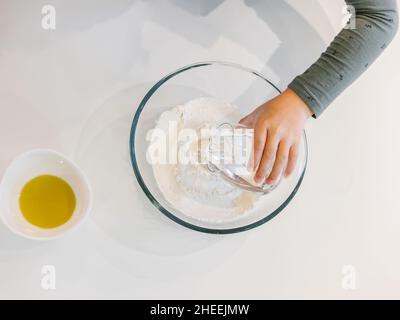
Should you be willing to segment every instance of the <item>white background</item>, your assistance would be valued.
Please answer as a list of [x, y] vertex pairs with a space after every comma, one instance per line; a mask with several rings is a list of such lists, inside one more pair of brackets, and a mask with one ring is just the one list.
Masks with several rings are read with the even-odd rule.
[[[17, 237], [0, 224], [0, 298], [362, 298], [400, 298], [400, 151], [398, 146], [400, 109], [398, 104], [400, 40], [399, 36], [365, 75], [340, 97], [320, 118], [309, 122], [310, 157], [308, 170], [300, 191], [284, 212], [267, 224], [243, 234], [219, 236], [196, 233], [173, 223], [152, 207], [137, 184], [130, 165], [128, 143], [130, 124], [137, 105], [150, 85], [166, 73], [186, 64], [203, 60], [223, 60], [236, 62], [261, 71], [284, 88], [295, 75], [301, 72], [315, 60], [341, 27], [344, 1], [320, 0], [307, 1], [223, 0], [189, 2], [182, 0], [150, 1], [128, 0], [44, 1], [0, 0], [0, 175], [14, 157], [24, 151], [39, 147], [53, 148], [74, 159], [87, 172], [93, 187], [95, 204], [89, 220], [75, 232], [52, 242], [34, 242]], [[41, 29], [41, 9], [44, 4], [53, 4], [57, 11], [57, 28], [51, 32]], [[56, 270], [56, 290], [44, 290], [41, 285], [43, 265], [53, 265]], [[345, 290], [342, 286], [342, 267], [352, 265], [356, 271], [356, 290]]]

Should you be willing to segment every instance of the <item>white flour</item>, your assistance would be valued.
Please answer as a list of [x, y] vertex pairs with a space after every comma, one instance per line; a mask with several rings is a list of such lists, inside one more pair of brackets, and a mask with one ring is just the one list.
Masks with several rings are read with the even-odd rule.
[[[166, 164], [152, 164], [155, 179], [161, 192], [170, 205], [184, 214], [196, 219], [209, 222], [225, 222], [241, 216], [253, 207], [258, 198], [256, 194], [236, 187], [227, 182], [217, 175], [211, 172], [204, 166], [200, 164], [184, 164], [178, 163]], [[197, 130], [202, 127], [207, 126], [213, 127], [225, 122], [237, 123], [241, 117], [238, 107], [214, 98], [198, 98], [176, 107], [162, 113], [157, 122], [156, 129], [162, 129], [167, 135], [167, 142], [172, 134], [169, 130], [172, 121], [177, 123], [177, 131], [180, 132], [184, 129], [190, 129]], [[181, 145], [174, 146], [170, 144], [167, 149], [175, 155], [180, 152]], [[192, 155], [197, 155], [199, 149], [195, 143], [196, 148], [188, 148]]]

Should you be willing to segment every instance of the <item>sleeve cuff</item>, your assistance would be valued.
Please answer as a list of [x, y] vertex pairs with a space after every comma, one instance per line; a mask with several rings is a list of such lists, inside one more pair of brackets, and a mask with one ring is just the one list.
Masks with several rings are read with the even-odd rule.
[[325, 108], [323, 107], [318, 98], [318, 97], [313, 94], [304, 84], [301, 78], [298, 76], [290, 83], [288, 87], [296, 93], [310, 109], [313, 113], [313, 118], [317, 118], [321, 115]]

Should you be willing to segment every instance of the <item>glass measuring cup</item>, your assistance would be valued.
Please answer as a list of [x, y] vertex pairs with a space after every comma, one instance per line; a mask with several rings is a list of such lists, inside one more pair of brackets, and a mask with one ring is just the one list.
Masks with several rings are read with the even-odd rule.
[[249, 165], [253, 150], [254, 130], [239, 124], [223, 123], [218, 126], [209, 139], [208, 149], [207, 168], [212, 172], [219, 175], [228, 182], [240, 188], [250, 191], [265, 194], [272, 192], [281, 182], [282, 174], [275, 184], [270, 185], [266, 183], [257, 184], [254, 180], [255, 171], [249, 169]]

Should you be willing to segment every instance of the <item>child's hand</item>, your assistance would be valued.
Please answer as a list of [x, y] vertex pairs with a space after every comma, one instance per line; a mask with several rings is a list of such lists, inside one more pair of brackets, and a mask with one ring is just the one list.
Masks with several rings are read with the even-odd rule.
[[[262, 105], [240, 121], [240, 123], [254, 129], [254, 152], [250, 166], [254, 170], [258, 168], [254, 179], [258, 183], [265, 181], [269, 184], [273, 184], [284, 170], [284, 177], [289, 176], [294, 170], [298, 154], [301, 136], [307, 119], [312, 116], [312, 112], [309, 108], [297, 95], [294, 91], [288, 89], [280, 95]], [[272, 169], [269, 174], [270, 167]]]

